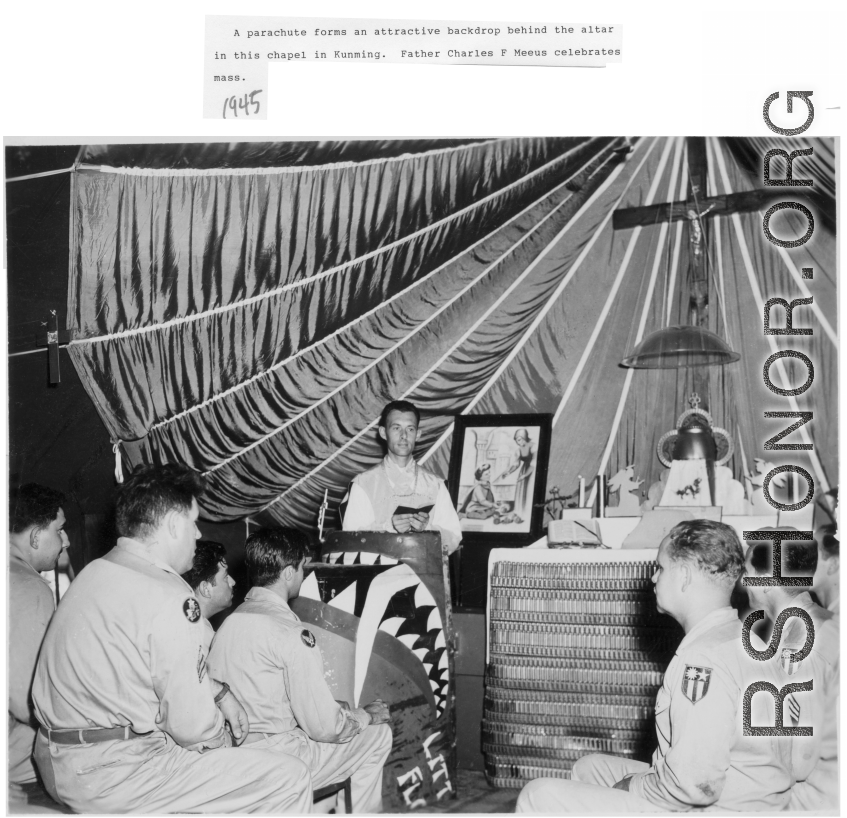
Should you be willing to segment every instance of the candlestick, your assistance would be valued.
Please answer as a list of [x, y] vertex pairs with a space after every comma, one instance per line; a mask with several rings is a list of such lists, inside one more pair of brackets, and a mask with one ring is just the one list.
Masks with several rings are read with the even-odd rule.
[[323, 542], [323, 527], [325, 515], [328, 504], [328, 489], [325, 489], [325, 493], [324, 498], [319, 510], [318, 521], [318, 527], [319, 541]]
[[598, 508], [599, 512], [598, 515], [600, 518], [604, 518], [605, 508], [604, 483], [604, 476], [600, 473], [597, 477], [597, 481], [599, 504]]

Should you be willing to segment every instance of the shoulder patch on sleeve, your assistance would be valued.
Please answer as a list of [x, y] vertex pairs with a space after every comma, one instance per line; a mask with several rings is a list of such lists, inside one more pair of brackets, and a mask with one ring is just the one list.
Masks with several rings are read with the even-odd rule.
[[682, 676], [682, 684], [681, 689], [686, 698], [695, 703], [705, 697], [708, 691], [712, 668], [687, 665], [686, 666]]
[[201, 613], [199, 603], [193, 597], [189, 597], [184, 602], [182, 608], [185, 616], [189, 622], [194, 623], [200, 619]]
[[800, 647], [795, 648], [791, 647], [782, 647], [780, 658], [780, 663], [782, 670], [786, 675], [791, 676], [797, 673], [801, 668], [803, 660], [798, 661], [794, 658], [800, 651]]
[[303, 629], [301, 632], [300, 637], [302, 641], [307, 647], [312, 648], [316, 645], [316, 640], [313, 634], [307, 629]]

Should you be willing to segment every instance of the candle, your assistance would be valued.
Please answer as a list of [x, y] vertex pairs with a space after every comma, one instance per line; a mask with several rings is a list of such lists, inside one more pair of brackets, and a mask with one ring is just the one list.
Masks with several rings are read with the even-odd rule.
[[585, 503], [585, 480], [582, 475], [578, 475], [579, 485], [579, 502], [578, 504], [580, 508], [584, 507]]
[[323, 501], [319, 509], [318, 522], [318, 535], [319, 541], [323, 542], [323, 526], [326, 512], [328, 505], [328, 489], [325, 489], [325, 493]]
[[599, 502], [599, 511], [598, 516], [603, 519], [605, 511], [604, 480], [604, 476], [600, 473], [597, 477], [598, 494]]

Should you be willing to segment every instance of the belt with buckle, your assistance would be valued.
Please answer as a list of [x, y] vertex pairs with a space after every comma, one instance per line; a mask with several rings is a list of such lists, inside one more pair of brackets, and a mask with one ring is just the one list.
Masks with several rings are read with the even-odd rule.
[[127, 740], [142, 737], [149, 734], [136, 733], [129, 725], [120, 727], [108, 728], [96, 728], [73, 730], [65, 730], [55, 731], [40, 727], [40, 732], [50, 741], [57, 744], [70, 745], [75, 745], [104, 742], [114, 740]]

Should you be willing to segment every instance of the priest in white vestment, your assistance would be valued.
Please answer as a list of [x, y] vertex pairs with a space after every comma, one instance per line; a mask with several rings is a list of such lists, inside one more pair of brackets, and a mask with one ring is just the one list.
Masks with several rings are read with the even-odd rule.
[[343, 530], [351, 531], [364, 530], [404, 533], [431, 530], [439, 531], [449, 553], [455, 551], [461, 540], [462, 534], [459, 519], [444, 481], [418, 464], [413, 456], [420, 418], [419, 410], [409, 401], [393, 401], [386, 405], [380, 417], [379, 436], [387, 443], [387, 454], [380, 463], [354, 478], [341, 508]]

